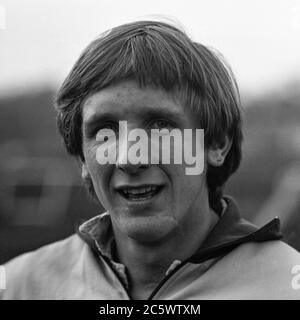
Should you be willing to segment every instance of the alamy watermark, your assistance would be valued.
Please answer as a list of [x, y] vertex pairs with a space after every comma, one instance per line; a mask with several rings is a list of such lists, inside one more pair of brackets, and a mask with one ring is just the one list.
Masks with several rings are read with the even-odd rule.
[[291, 281], [291, 285], [294, 290], [299, 290], [300, 288], [300, 265], [294, 265], [291, 271], [291, 273], [295, 275], [292, 279]]
[[6, 289], [6, 273], [5, 268], [4, 266], [0, 266], [0, 290], [2, 290]]
[[188, 175], [198, 175], [202, 173], [204, 168], [204, 129], [184, 129], [182, 130], [175, 128], [171, 130], [165, 129], [151, 129], [150, 133], [143, 129], [138, 128], [128, 131], [127, 121], [119, 121], [119, 128], [118, 132], [106, 128], [99, 130], [96, 136], [96, 141], [100, 142], [96, 152], [96, 159], [98, 163], [102, 165], [107, 164], [117, 164], [115, 163], [125, 164], [129, 163], [134, 164], [186, 164], [185, 173]]

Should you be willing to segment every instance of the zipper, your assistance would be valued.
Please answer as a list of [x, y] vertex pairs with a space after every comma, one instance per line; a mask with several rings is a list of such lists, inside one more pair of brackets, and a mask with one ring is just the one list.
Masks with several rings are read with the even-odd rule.
[[188, 260], [186, 260], [177, 266], [166, 276], [164, 278], [157, 286], [152, 292], [148, 298], [145, 300], [153, 300], [154, 297], [167, 281], [178, 271], [184, 266], [187, 264]]

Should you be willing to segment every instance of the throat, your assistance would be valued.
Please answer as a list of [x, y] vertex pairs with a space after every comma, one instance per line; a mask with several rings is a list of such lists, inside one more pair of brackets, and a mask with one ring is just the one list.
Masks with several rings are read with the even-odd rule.
[[147, 300], [158, 285], [160, 283], [155, 283], [150, 286], [146, 286], [138, 285], [133, 286], [130, 291], [131, 297], [135, 300]]

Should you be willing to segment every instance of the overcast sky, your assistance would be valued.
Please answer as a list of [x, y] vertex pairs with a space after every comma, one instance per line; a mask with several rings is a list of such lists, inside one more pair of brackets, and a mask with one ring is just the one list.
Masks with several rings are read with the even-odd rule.
[[150, 18], [157, 15], [162, 15], [179, 21], [189, 35], [195, 40], [215, 48], [222, 52], [231, 65], [242, 90], [252, 93], [262, 92], [275, 87], [278, 88], [291, 79], [300, 79], [300, 0], [294, 0], [202, 0], [148, 0], [68, 0], [0, 0], [0, 95], [17, 90], [48, 84], [58, 87], [85, 46], [100, 33], [111, 27], [134, 20]]

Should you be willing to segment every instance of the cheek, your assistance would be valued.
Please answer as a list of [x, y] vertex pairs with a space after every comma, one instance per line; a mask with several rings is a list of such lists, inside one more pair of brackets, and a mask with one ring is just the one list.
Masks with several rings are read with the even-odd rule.
[[202, 174], [198, 175], [186, 175], [186, 167], [183, 163], [183, 165], [174, 165], [164, 166], [163, 170], [165, 171], [169, 178], [170, 183], [171, 187], [171, 192], [173, 193], [174, 201], [183, 203], [189, 201], [197, 196], [206, 185], [206, 174], [205, 169]]
[[84, 154], [89, 171], [92, 176], [100, 176], [106, 171], [105, 168], [108, 165], [101, 165], [97, 160], [97, 156], [96, 158], [98, 147], [99, 149], [99, 144], [94, 142], [90, 142], [92, 143], [87, 143], [84, 147]]
[[91, 162], [87, 162], [88, 168], [95, 187], [99, 189], [100, 188], [102, 192], [106, 191], [107, 193], [109, 190], [109, 184], [112, 174], [112, 169], [113, 171], [112, 165], [106, 164], [108, 165], [101, 165], [99, 164], [95, 161]]
[[106, 195], [109, 191], [109, 184], [113, 169], [114, 165], [106, 164], [103, 165], [99, 164], [96, 158], [96, 152], [98, 145], [90, 145], [85, 148], [84, 153], [88, 170], [90, 174], [94, 187], [96, 194], [101, 202]]
[[110, 173], [112, 172], [111, 165], [100, 165], [96, 162], [93, 162], [88, 165], [89, 170], [93, 184], [94, 190], [97, 197], [100, 202], [105, 209], [105, 210], [109, 210], [111, 207], [113, 200], [111, 192], [110, 183], [112, 174]]

